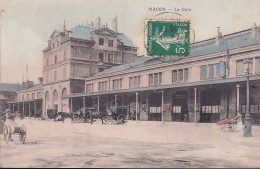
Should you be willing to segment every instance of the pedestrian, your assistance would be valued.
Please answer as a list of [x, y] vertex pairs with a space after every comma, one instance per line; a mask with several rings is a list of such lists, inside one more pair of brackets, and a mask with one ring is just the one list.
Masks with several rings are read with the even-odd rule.
[[190, 121], [189, 118], [189, 113], [188, 108], [185, 108], [184, 114], [184, 118], [183, 122], [189, 122]]

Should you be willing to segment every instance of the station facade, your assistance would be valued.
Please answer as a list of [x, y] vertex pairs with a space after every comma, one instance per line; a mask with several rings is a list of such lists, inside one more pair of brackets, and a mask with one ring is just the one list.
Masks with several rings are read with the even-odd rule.
[[224, 118], [233, 118], [239, 114], [245, 115], [246, 107], [246, 81], [245, 72], [248, 66], [243, 63], [247, 58], [253, 63], [249, 65], [250, 79], [250, 110], [253, 123], [260, 123], [260, 28], [254, 25], [252, 28], [223, 36], [220, 30], [214, 38], [191, 44], [190, 49], [190, 54], [186, 57], [152, 57], [146, 56], [140, 57], [133, 63], [116, 66], [85, 79], [85, 89], [84, 93], [75, 94], [63, 97], [61, 98], [70, 100], [70, 112], [76, 111], [79, 107], [93, 106], [97, 107], [100, 111], [105, 111], [112, 106], [129, 106], [129, 119], [133, 113], [137, 112], [137, 120], [172, 121], [184, 121], [184, 113], [188, 113], [191, 122], [206, 122], [204, 123], [216, 122]]
[[[71, 29], [66, 29], [65, 22], [64, 25], [63, 30], [54, 30], [48, 41], [48, 46], [43, 51], [43, 81], [36, 85], [30, 85], [17, 93], [17, 100], [9, 102], [14, 108], [13, 112], [18, 110], [18, 109], [26, 115], [32, 115], [33, 112], [41, 110], [45, 118], [48, 110], [53, 109], [60, 112], [62, 111], [69, 112], [69, 106], [68, 101], [61, 99], [61, 96], [70, 95], [76, 93], [83, 93], [85, 89], [84, 88], [85, 78], [93, 75], [106, 69], [125, 63], [133, 62], [137, 57], [137, 48], [131, 40], [125, 34], [117, 32], [117, 17], [113, 21], [112, 29], [108, 28], [107, 25], [101, 25], [101, 20], [98, 16], [95, 23], [88, 25], [79, 25]], [[37, 95], [38, 91], [41, 93], [38, 99]], [[25, 82], [32, 84], [29, 81]]]
[[[137, 56], [137, 48], [128, 37], [118, 32], [115, 25], [113, 30], [98, 24], [98, 28], [78, 26], [70, 30], [54, 31], [50, 38], [48, 47], [44, 51], [43, 82], [41, 87], [34, 90], [41, 92], [40, 102], [35, 104], [42, 108], [43, 115], [47, 116], [47, 109], [55, 109], [59, 111], [71, 113], [85, 107], [95, 107], [100, 111], [106, 111], [112, 106], [129, 106], [128, 119], [137, 111], [137, 120], [166, 121], [184, 121], [184, 113], [188, 113], [190, 122], [200, 122], [211, 123], [227, 117], [232, 118], [240, 113], [244, 116], [246, 109], [246, 79], [245, 72], [248, 66], [243, 63], [248, 59], [253, 63], [249, 65], [250, 75], [250, 111], [253, 123], [260, 123], [260, 27], [255, 25], [249, 29], [225, 35], [218, 30], [217, 35], [210, 39], [190, 44], [190, 54], [185, 57], [166, 56], [162, 57], [148, 56]], [[15, 104], [26, 101], [21, 95], [27, 95], [32, 89], [17, 92], [18, 100], [8, 103]]]

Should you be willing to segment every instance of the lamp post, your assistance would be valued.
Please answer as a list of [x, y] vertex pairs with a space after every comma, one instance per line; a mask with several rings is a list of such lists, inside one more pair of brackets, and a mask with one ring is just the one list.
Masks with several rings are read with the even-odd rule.
[[250, 66], [252, 63], [252, 61], [248, 59], [247, 58], [244, 62], [244, 66], [247, 66], [246, 73], [247, 84], [246, 86], [247, 90], [246, 99], [246, 112], [244, 120], [244, 124], [245, 126], [244, 131], [244, 135], [242, 136], [247, 137], [252, 137], [251, 128], [251, 119], [249, 111], [249, 80], [250, 70]]

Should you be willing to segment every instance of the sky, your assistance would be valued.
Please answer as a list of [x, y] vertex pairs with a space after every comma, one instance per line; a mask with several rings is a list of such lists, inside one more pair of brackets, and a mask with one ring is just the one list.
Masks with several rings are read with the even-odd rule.
[[[47, 42], [52, 32], [56, 29], [62, 29], [65, 19], [66, 28], [70, 29], [80, 24], [86, 25], [86, 22], [90, 23], [100, 16], [102, 24], [108, 23], [108, 27], [112, 28], [112, 21], [116, 15], [118, 19], [118, 31], [128, 36], [135, 44], [139, 48], [138, 52], [139, 56], [144, 54], [144, 30], [145, 20], [155, 18], [157, 14], [165, 11], [150, 11], [149, 8], [165, 9], [174, 11], [176, 8], [181, 11], [176, 11], [178, 15], [167, 14], [159, 16], [169, 19], [188, 19], [191, 23], [191, 38], [193, 38], [193, 30], [195, 33], [195, 42], [215, 37], [217, 33], [217, 26], [224, 35], [253, 27], [253, 23], [260, 24], [260, 0], [159, 0], [64, 0], [0, 0], [0, 28], [1, 34], [0, 38], [1, 42], [1, 63], [0, 67], [1, 79], [1, 83], [21, 83], [23, 79], [26, 79], [26, 64], [28, 64], [29, 73], [27, 78], [37, 83], [42, 74], [43, 55], [42, 50], [47, 47]], [[191, 9], [188, 11], [182, 11], [182, 8]]]

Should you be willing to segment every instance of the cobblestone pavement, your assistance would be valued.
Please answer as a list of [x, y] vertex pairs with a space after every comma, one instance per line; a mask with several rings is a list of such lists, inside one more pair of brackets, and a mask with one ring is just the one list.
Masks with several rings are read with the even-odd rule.
[[64, 123], [51, 121], [41, 121], [30, 119], [24, 119], [23, 122], [27, 127], [27, 136], [25, 144], [20, 144], [18, 136], [13, 136], [13, 140], [6, 145], [1, 134], [1, 156], [0, 163], [1, 167], [156, 167], [175, 167], [179, 168], [196, 167], [260, 167], [260, 149], [260, 126], [253, 127], [253, 138], [242, 138], [242, 131], [228, 132], [224, 132], [215, 124], [200, 124], [196, 125], [189, 123], [181, 123], [141, 122], [137, 122], [131, 121], [123, 125], [103, 125], [97, 120], [92, 126], [88, 123], [74, 124], [67, 120]]

